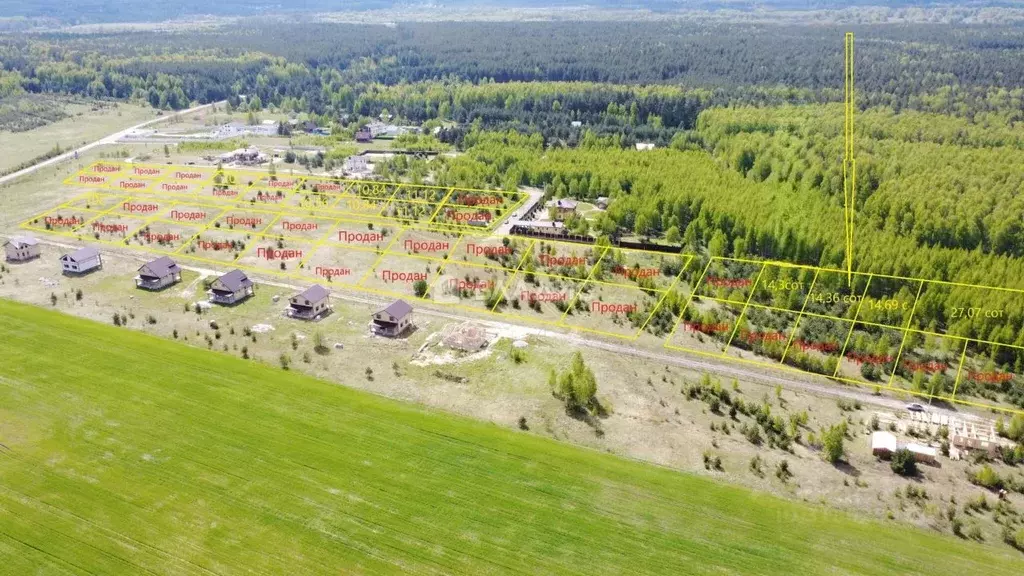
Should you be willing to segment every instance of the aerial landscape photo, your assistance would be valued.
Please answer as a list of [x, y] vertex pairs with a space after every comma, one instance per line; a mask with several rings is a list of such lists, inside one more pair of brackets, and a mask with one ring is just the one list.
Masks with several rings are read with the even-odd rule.
[[987, 576], [1024, 574], [1024, 0], [645, 0], [225, 1], [0, 1], [0, 575], [730, 575]]

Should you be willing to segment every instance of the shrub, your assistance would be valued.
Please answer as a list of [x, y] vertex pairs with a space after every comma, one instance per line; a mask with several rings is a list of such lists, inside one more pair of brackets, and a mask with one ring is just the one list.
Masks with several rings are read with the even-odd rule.
[[177, 339], [179, 335], [177, 329], [174, 329], [172, 333], [173, 338], [176, 339]]
[[1024, 527], [1015, 532], [1012, 537], [1012, 542], [1007, 542], [1016, 548], [1024, 552]]
[[959, 537], [964, 537], [963, 530], [963, 521], [958, 518], [954, 518], [951, 523], [952, 530], [953, 534]]
[[302, 358], [304, 363], [308, 364], [311, 363], [311, 356], [308, 352], [304, 352]]
[[413, 284], [414, 293], [416, 296], [421, 298], [425, 296], [428, 289], [428, 285], [426, 281], [422, 280], [418, 280]]
[[822, 441], [823, 456], [825, 460], [833, 464], [840, 462], [844, 456], [844, 441], [847, 428], [846, 422], [844, 421], [839, 424], [831, 426], [829, 429], [822, 431], [821, 441]]
[[525, 353], [520, 349], [512, 347], [510, 354], [511, 358], [515, 364], [521, 364], [526, 361], [526, 357]]
[[146, 317], [147, 323], [152, 325], [157, 324], [157, 318], [151, 314]]
[[712, 412], [716, 414], [720, 413], [720, 407], [721, 403], [718, 398], [711, 398], [709, 402], [709, 408]]
[[972, 524], [967, 533], [967, 537], [975, 540], [980, 541], [984, 539], [980, 526], [977, 524]]
[[777, 464], [775, 472], [776, 477], [783, 482], [787, 482], [793, 475], [792, 471], [791, 471], [787, 460], [782, 460]]
[[529, 430], [529, 427], [527, 423], [527, 419], [525, 417], [521, 416], [518, 420], [518, 426], [520, 430]]
[[997, 489], [1002, 488], [1003, 482], [997, 473], [986, 463], [983, 467], [972, 473], [968, 471], [970, 481], [975, 484], [990, 489]]
[[121, 326], [122, 324], [121, 320], [121, 316], [117, 313], [115, 312], [113, 315], [113, 324], [116, 326]]
[[318, 330], [314, 332], [313, 337], [314, 350], [317, 354], [324, 355], [328, 354], [330, 350], [326, 343], [324, 335], [321, 331]]
[[760, 445], [763, 440], [761, 435], [759, 426], [756, 424], [754, 424], [749, 426], [745, 425], [743, 430], [743, 434], [749, 442], [755, 445]]
[[247, 346], [243, 346], [241, 350], [241, 354], [243, 359], [249, 359], [248, 349]]
[[75, 295], [76, 301], [81, 301], [83, 298], [83, 292], [80, 288], [76, 290]]
[[57, 295], [55, 293], [51, 293], [50, 298], [51, 304], [52, 306], [56, 306], [58, 299]]
[[762, 478], [764, 474], [763, 469], [763, 461], [759, 455], [755, 455], [750, 461], [749, 468], [755, 475]]
[[709, 450], [706, 450], [703, 454], [703, 460], [705, 469], [710, 470], [723, 471], [722, 463], [720, 457]]
[[916, 462], [913, 453], [909, 450], [905, 448], [900, 448], [893, 453], [891, 459], [890, 466], [893, 472], [902, 476], [909, 477], [915, 476], [917, 472]]
[[290, 365], [291, 361], [290, 357], [285, 353], [281, 353], [279, 357], [279, 362], [283, 370], [289, 370]]

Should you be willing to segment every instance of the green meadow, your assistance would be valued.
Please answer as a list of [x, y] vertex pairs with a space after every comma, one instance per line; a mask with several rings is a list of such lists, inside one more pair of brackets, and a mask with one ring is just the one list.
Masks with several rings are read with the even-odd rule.
[[821, 507], [786, 501], [704, 479], [385, 399], [265, 365], [31, 307], [0, 300], [0, 573], [16, 575], [83, 574], [471, 574], [736, 574], [801, 576], [823, 574], [963, 576], [1024, 574], [1024, 555], [897, 525], [860, 519]]

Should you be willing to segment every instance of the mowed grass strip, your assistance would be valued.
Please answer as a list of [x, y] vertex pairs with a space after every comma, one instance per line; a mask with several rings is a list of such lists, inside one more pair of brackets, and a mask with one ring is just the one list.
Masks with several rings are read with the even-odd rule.
[[373, 396], [269, 366], [35, 308], [0, 300], [0, 507], [0, 574], [507, 574], [929, 574], [1021, 574], [1024, 561], [1008, 551], [796, 503]]

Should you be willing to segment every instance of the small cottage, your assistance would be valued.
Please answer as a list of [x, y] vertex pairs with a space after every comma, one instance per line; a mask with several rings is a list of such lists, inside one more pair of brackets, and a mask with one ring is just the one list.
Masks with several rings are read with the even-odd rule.
[[40, 246], [38, 242], [35, 238], [24, 236], [16, 236], [9, 239], [4, 245], [7, 262], [24, 262], [40, 256]]
[[373, 314], [371, 320], [371, 328], [375, 334], [388, 337], [396, 337], [401, 335], [412, 327], [413, 309], [409, 304], [401, 300], [397, 300], [384, 309]]
[[564, 220], [576, 212], [578, 204], [577, 200], [563, 198], [549, 201], [545, 205], [549, 212], [550, 220]]
[[236, 269], [220, 277], [213, 281], [208, 292], [211, 302], [224, 305], [232, 305], [238, 303], [254, 294], [254, 283], [240, 270]]
[[326, 314], [330, 311], [330, 302], [329, 291], [325, 288], [319, 285], [313, 285], [302, 292], [292, 297], [289, 302], [288, 316], [305, 320], [314, 320]]
[[93, 247], [84, 247], [76, 251], [65, 255], [60, 258], [62, 269], [65, 274], [83, 274], [102, 267], [102, 259], [99, 250]]
[[145, 264], [138, 269], [138, 276], [135, 277], [136, 287], [151, 290], [160, 290], [181, 280], [181, 270], [179, 266], [167, 256], [163, 256]]

